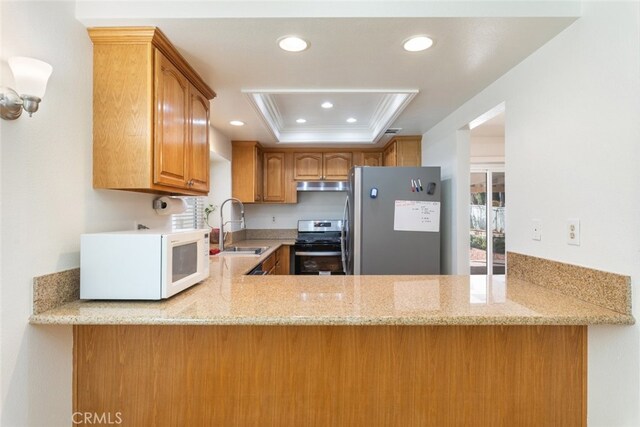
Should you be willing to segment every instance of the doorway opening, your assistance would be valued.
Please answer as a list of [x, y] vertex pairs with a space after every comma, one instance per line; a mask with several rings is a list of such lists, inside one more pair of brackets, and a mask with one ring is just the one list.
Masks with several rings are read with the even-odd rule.
[[469, 230], [470, 244], [469, 251], [470, 273], [479, 275], [496, 274], [505, 274], [506, 264], [505, 250], [506, 228], [505, 216], [506, 212], [505, 169], [504, 143], [505, 135], [505, 115], [503, 103], [470, 123], [470, 201]]

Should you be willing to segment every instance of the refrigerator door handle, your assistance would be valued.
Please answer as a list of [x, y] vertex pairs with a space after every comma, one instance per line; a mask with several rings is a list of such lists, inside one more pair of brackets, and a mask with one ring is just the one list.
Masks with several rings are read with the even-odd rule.
[[343, 215], [343, 219], [341, 229], [340, 241], [341, 247], [341, 256], [344, 274], [348, 274], [347, 268], [346, 253], [346, 223], [348, 220], [348, 211], [349, 197], [347, 196], [345, 200]]

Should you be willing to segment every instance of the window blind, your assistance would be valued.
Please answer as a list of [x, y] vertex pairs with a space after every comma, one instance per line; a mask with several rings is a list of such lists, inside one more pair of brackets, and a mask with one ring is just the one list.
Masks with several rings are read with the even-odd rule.
[[183, 213], [171, 215], [172, 230], [176, 230], [200, 228], [205, 228], [204, 217], [205, 197], [181, 197], [187, 203], [187, 209]]

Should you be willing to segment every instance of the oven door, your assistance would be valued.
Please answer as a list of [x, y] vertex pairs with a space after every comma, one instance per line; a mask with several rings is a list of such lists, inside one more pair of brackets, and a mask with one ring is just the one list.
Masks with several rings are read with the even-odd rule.
[[342, 263], [342, 256], [341, 251], [337, 250], [312, 251], [302, 249], [300, 250], [296, 249], [295, 254], [295, 274], [300, 275], [329, 275], [344, 274]]

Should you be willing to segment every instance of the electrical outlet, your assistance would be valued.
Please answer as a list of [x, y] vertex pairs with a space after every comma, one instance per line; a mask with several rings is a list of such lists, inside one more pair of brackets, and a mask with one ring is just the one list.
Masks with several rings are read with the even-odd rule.
[[535, 240], [540, 241], [541, 239], [542, 228], [542, 224], [541, 220], [537, 219], [532, 219], [532, 230], [531, 228], [532, 235], [532, 239]]
[[272, 223], [275, 223], [276, 221], [276, 217], [274, 216], [272, 216]]
[[579, 219], [573, 218], [575, 219], [567, 219], [567, 243], [570, 245], [580, 246], [580, 223]]

